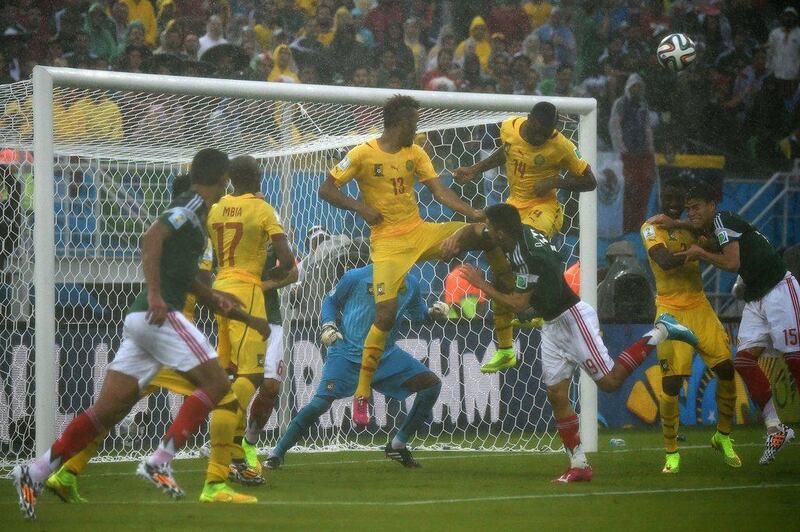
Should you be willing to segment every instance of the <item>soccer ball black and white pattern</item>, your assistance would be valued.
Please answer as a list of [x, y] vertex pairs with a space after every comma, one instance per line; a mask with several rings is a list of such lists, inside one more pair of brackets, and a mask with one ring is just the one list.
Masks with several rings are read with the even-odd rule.
[[657, 49], [657, 58], [660, 64], [664, 67], [675, 72], [681, 71], [695, 60], [696, 56], [696, 51], [694, 42], [687, 36], [681, 33], [673, 33], [665, 37], [660, 43]]

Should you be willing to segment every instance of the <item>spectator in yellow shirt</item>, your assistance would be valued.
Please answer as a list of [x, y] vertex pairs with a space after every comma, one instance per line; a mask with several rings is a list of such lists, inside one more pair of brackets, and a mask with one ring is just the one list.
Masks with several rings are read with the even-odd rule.
[[152, 3], [148, 0], [119, 0], [128, 6], [128, 21], [139, 21], [143, 24], [145, 32], [145, 41], [151, 47], [155, 47], [158, 35], [157, 28], [157, 24], [155, 12]]
[[456, 49], [455, 54], [455, 61], [462, 65], [466, 54], [470, 51], [474, 52], [477, 56], [484, 71], [490, 71], [489, 65], [489, 61], [492, 51], [492, 45], [489, 36], [488, 28], [484, 19], [480, 16], [476, 16], [471, 23], [469, 31], [470, 37], [461, 42]]

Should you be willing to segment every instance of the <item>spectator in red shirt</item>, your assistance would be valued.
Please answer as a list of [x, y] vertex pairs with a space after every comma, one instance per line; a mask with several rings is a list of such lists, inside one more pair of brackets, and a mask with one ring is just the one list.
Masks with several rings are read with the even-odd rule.
[[370, 10], [366, 17], [365, 25], [372, 33], [375, 39], [376, 44], [381, 44], [385, 42], [388, 36], [388, 30], [390, 26], [397, 26], [401, 27], [405, 18], [401, 3], [397, 0], [378, 0], [377, 6]]
[[496, 2], [499, 4], [491, 8], [488, 17], [488, 25], [492, 32], [496, 33], [498, 32], [503, 34], [509, 43], [512, 43], [512, 47], [516, 47], [516, 43], [521, 42], [530, 31], [530, 27], [529, 18], [518, 2], [510, 0]]

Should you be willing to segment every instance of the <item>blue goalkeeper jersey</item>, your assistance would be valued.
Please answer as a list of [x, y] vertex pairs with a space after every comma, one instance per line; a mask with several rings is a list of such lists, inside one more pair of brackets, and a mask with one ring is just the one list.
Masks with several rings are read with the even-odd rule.
[[[361, 363], [363, 345], [368, 332], [375, 319], [375, 304], [372, 286], [373, 265], [368, 265], [345, 273], [332, 291], [327, 294], [322, 303], [320, 320], [322, 324], [335, 321], [339, 326], [343, 339], [336, 342], [328, 351], [328, 355], [343, 356], [356, 363]], [[393, 346], [396, 338], [397, 326], [402, 318], [407, 318], [413, 321], [423, 321], [427, 316], [428, 308], [421, 294], [419, 280], [415, 275], [409, 273], [406, 277], [405, 282], [398, 295], [398, 307], [396, 324], [387, 335], [385, 353]]]

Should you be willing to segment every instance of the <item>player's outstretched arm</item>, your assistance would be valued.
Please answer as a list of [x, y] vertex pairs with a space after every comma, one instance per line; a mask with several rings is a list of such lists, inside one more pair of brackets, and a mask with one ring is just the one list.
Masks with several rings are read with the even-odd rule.
[[722, 253], [716, 253], [705, 250], [701, 246], [694, 244], [686, 250], [681, 252], [676, 253], [676, 255], [683, 256], [690, 260], [703, 260], [722, 270], [732, 272], [739, 272], [740, 260], [739, 244], [736, 240], [726, 244], [722, 249]]
[[161, 220], [157, 220], [148, 229], [142, 237], [142, 262], [145, 282], [147, 289], [148, 310], [146, 316], [149, 323], [159, 326], [163, 324], [169, 310], [161, 295], [160, 282], [160, 264], [164, 242], [172, 233], [172, 229]]
[[334, 177], [329, 174], [326, 180], [319, 186], [318, 193], [319, 198], [329, 203], [335, 207], [355, 212], [361, 216], [371, 226], [379, 224], [383, 221], [383, 216], [378, 210], [362, 202], [347, 196], [337, 187]]
[[470, 181], [476, 176], [484, 172], [500, 166], [506, 162], [506, 153], [502, 147], [495, 150], [489, 157], [470, 166], [457, 168], [453, 173], [454, 179], [458, 182], [462, 183]]
[[540, 180], [534, 184], [534, 191], [537, 196], [544, 196], [554, 189], [558, 189], [576, 192], [586, 192], [594, 190], [597, 185], [596, 179], [590, 167], [587, 166], [583, 174], [579, 175], [569, 172], [562, 178], [558, 177], [553, 177]]
[[431, 192], [436, 200], [450, 209], [459, 213], [474, 221], [479, 221], [485, 218], [482, 211], [474, 209], [459, 198], [454, 191], [444, 185], [439, 178], [435, 178], [424, 181], [423, 183]]
[[[271, 236], [271, 242], [277, 258], [277, 265], [268, 272], [270, 280], [278, 281], [282, 281], [292, 269], [296, 270], [295, 261], [295, 257], [287, 238], [285, 234], [279, 234]], [[286, 283], [280, 286], [284, 286], [290, 283]]]
[[523, 312], [529, 308], [532, 291], [503, 293], [485, 279], [482, 273], [473, 266], [465, 265], [462, 272], [462, 277], [469, 283], [483, 292], [491, 299], [508, 307], [515, 313]]

